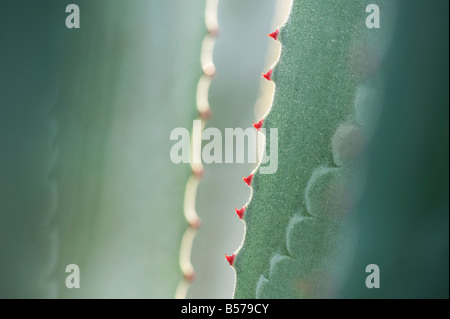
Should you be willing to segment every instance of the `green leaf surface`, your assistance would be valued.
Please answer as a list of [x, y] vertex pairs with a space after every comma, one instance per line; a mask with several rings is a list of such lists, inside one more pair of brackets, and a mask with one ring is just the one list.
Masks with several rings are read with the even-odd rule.
[[[244, 240], [237, 253], [234, 265], [236, 272], [235, 298], [294, 298], [327, 297], [333, 292], [335, 281], [330, 276], [336, 259], [340, 257], [343, 231], [346, 226], [344, 217], [355, 195], [353, 191], [360, 179], [355, 159], [360, 150], [361, 129], [367, 109], [371, 95], [363, 86], [377, 89], [377, 84], [367, 83], [384, 46], [385, 36], [378, 35], [371, 38], [374, 42], [369, 45], [366, 24], [366, 1], [322, 1], [294, 0], [289, 18], [280, 29], [279, 39], [282, 47], [280, 59], [273, 68], [272, 79], [275, 85], [275, 93], [272, 106], [264, 121], [267, 139], [266, 152], [270, 154], [271, 129], [278, 129], [278, 171], [273, 174], [262, 174], [259, 169], [255, 171], [252, 184], [252, 195], [247, 207], [244, 218], [246, 229]], [[372, 46], [381, 43], [379, 51], [373, 56], [368, 55]], [[354, 103], [359, 99], [365, 101], [361, 107]], [[387, 2], [377, 1], [390, 7]]]

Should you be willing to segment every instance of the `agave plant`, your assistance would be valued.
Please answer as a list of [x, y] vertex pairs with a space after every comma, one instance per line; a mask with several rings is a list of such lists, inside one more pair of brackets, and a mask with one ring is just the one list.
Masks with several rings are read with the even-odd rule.
[[[26, 1], [4, 3], [0, 12], [0, 153], [0, 240], [0, 298], [169, 298], [225, 296], [237, 298], [312, 298], [335, 297], [356, 298], [448, 297], [448, 1], [438, 0], [428, 3], [417, 0], [344, 0], [338, 1], [294, 0], [285, 23], [266, 37], [275, 0], [222, 1], [219, 7], [216, 0], [167, 1], [143, 0], [76, 1], [76, 6], [65, 1]], [[277, 169], [268, 173], [264, 158], [237, 189], [238, 172], [251, 166], [227, 166], [221, 171], [198, 162], [182, 165], [170, 161], [172, 131], [179, 127], [192, 130], [190, 157], [201, 147], [202, 131], [206, 126], [250, 125], [253, 120], [255, 130], [266, 139], [265, 154], [275, 155]], [[252, 119], [265, 50], [271, 40], [281, 44], [280, 58], [262, 76], [275, 86], [272, 105], [262, 118]], [[241, 239], [231, 227], [231, 207], [237, 204], [234, 228], [241, 219], [246, 230], [240, 246], [223, 260], [223, 248], [234, 249]], [[226, 261], [235, 269], [235, 282], [228, 281], [226, 291], [211, 292], [233, 275]], [[377, 285], [366, 285], [370, 269], [379, 271]], [[250, 187], [251, 198], [242, 206], [245, 196], [245, 183]], [[219, 31], [217, 14], [223, 18], [223, 30]]]

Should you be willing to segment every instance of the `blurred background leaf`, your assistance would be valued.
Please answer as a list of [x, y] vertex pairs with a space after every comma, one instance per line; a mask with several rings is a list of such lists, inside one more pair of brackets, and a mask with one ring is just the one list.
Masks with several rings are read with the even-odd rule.
[[[449, 76], [449, 47], [448, 43], [449, 21], [449, 2], [444, 0], [428, 2], [417, 0], [400, 1], [394, 37], [381, 70], [385, 78], [385, 90], [379, 122], [365, 155], [367, 159], [367, 183], [359, 203], [354, 210], [353, 225], [357, 228], [358, 234], [355, 240], [356, 252], [353, 263], [348, 264], [346, 283], [341, 289], [340, 296], [356, 298], [449, 298]], [[366, 276], [365, 269], [368, 264], [377, 264], [380, 269], [380, 289], [368, 289], [365, 285]]]
[[[1, 10], [2, 44], [1, 56], [2, 164], [2, 230], [1, 296], [9, 297], [129, 297], [172, 298], [181, 277], [179, 266], [179, 249], [182, 235], [187, 225], [183, 215], [183, 200], [186, 181], [191, 173], [189, 165], [175, 165], [170, 160], [170, 132], [177, 127], [191, 128], [197, 113], [195, 96], [197, 83], [202, 73], [200, 62], [201, 43], [206, 33], [204, 17], [205, 0], [196, 0], [187, 2], [138, 0], [131, 2], [115, 1], [77, 1], [81, 11], [81, 28], [70, 30], [65, 27], [67, 1], [24, 1], [10, 2]], [[81, 289], [68, 290], [65, 286], [65, 266], [76, 263], [81, 269]]]
[[[254, 113], [255, 104], [260, 94], [259, 90], [262, 81], [261, 72], [275, 61], [267, 58], [267, 51], [272, 41], [265, 35], [272, 31], [273, 25], [279, 23], [280, 18], [274, 19], [277, 1], [273, 0], [224, 0], [219, 2], [218, 16], [220, 32], [216, 42], [214, 57], [217, 74], [211, 85], [209, 97], [213, 116], [206, 126], [218, 128], [224, 136], [225, 128], [249, 128], [257, 118]], [[194, 242], [192, 261], [198, 275], [188, 293], [188, 298], [232, 298], [234, 282], [234, 272], [229, 266], [224, 255], [231, 252], [239, 246], [243, 237], [243, 224], [234, 211], [236, 207], [242, 207], [248, 199], [249, 189], [242, 179], [255, 167], [255, 163], [235, 164], [205, 164], [205, 177], [199, 185], [197, 200], [197, 211], [202, 220], [202, 225]], [[270, 93], [264, 103], [267, 108], [271, 98]], [[280, 10], [280, 16], [286, 13], [286, 8]], [[290, 1], [280, 1], [288, 5]]]

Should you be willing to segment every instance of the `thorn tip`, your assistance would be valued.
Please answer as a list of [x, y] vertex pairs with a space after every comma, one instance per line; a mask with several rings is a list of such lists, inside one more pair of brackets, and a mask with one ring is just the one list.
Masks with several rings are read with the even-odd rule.
[[265, 79], [269, 81], [271, 80], [272, 76], [272, 69], [270, 69], [265, 75], [264, 73], [262, 74]]
[[277, 40], [279, 35], [279, 29], [277, 29], [277, 30], [269, 34], [266, 35], [274, 39], [275, 40]]
[[201, 179], [204, 177], [205, 173], [205, 172], [202, 166], [197, 166], [192, 168], [192, 173], [196, 178]]
[[194, 271], [190, 271], [190, 272], [184, 274], [184, 278], [187, 282], [192, 283], [195, 279], [195, 273]]
[[247, 177], [244, 176], [243, 178], [245, 182], [248, 186], [252, 186], [251, 185], [253, 177], [253, 174], [251, 174]]
[[240, 209], [235, 208], [235, 210], [240, 219], [242, 220], [245, 212], [245, 206]]
[[265, 119], [261, 119], [258, 123], [253, 123], [253, 125], [255, 128], [255, 129], [259, 131], [263, 124], [264, 120]]
[[212, 112], [210, 108], [206, 108], [206, 109], [199, 111], [199, 114], [200, 118], [206, 120], [206, 121], [211, 119], [212, 115]]
[[229, 256], [225, 254], [225, 257], [226, 259], [230, 265], [231, 266], [233, 266], [235, 258], [235, 254], [234, 254], [230, 256]]
[[201, 222], [200, 218], [196, 217], [196, 218], [191, 219], [193, 220], [188, 221], [189, 223], [189, 227], [194, 228], [192, 229], [196, 229], [200, 228], [201, 224]]
[[217, 26], [212, 26], [214, 27], [209, 27], [207, 30], [207, 31], [211, 36], [216, 37], [219, 35], [220, 31], [219, 27]]

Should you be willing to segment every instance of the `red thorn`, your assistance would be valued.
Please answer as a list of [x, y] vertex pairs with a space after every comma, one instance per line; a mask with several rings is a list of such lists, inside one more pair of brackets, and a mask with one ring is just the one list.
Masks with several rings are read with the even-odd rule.
[[192, 169], [192, 172], [195, 177], [199, 179], [202, 179], [204, 177], [205, 173], [205, 172], [203, 168], [204, 167], [196, 167]]
[[264, 73], [262, 74], [265, 79], [269, 81], [271, 80], [272, 74], [272, 69], [270, 70], [265, 74]]
[[209, 62], [202, 66], [203, 72], [207, 77], [212, 78], [214, 77], [216, 73], [216, 69], [213, 63], [211, 62]]
[[185, 272], [184, 277], [187, 282], [192, 283], [195, 279], [195, 273], [196, 272], [192, 271], [188, 273], [186, 273]]
[[201, 224], [201, 222], [200, 218], [196, 217], [198, 218], [193, 218], [193, 219], [189, 221], [189, 226], [194, 229], [196, 229], [200, 228]]
[[220, 31], [221, 30], [217, 27], [212, 27], [207, 30], [209, 34], [215, 37], [217, 37], [219, 35]]
[[261, 119], [258, 123], [253, 123], [253, 125], [255, 128], [255, 129], [259, 131], [263, 124], [264, 120], [265, 119]]
[[277, 30], [269, 34], [266, 35], [270, 37], [271, 37], [275, 40], [277, 40], [279, 35], [279, 29], [277, 29]]
[[229, 262], [230, 266], [234, 266], [233, 265], [235, 258], [235, 254], [234, 254], [230, 256], [229, 256], [225, 254], [225, 257], [228, 262]]
[[247, 177], [245, 177], [243, 178], [245, 182], [248, 186], [251, 186], [252, 181], [253, 177], [253, 174], [251, 174]]
[[237, 214], [238, 215], [240, 219], [244, 219], [243, 218], [245, 211], [245, 206], [240, 209], [235, 208], [237, 209], [235, 209]]
[[200, 117], [205, 120], [210, 120], [212, 115], [212, 112], [210, 108], [207, 108], [207, 109], [200, 111], [199, 114]]

